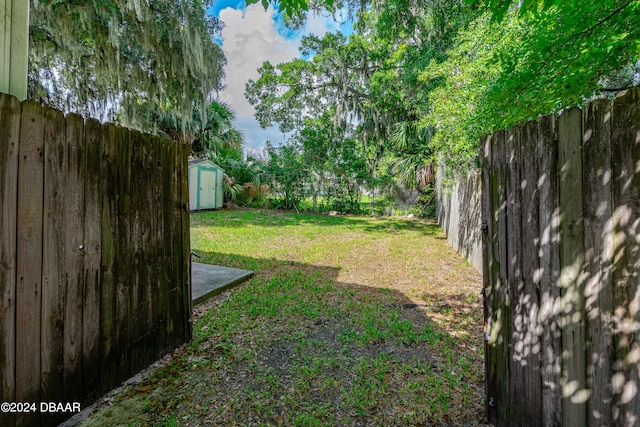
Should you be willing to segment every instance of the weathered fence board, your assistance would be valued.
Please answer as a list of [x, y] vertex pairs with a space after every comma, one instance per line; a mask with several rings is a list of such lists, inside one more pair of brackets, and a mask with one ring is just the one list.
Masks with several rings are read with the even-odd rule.
[[506, 202], [506, 225], [507, 273], [506, 278], [508, 286], [507, 292], [512, 303], [509, 321], [510, 336], [509, 357], [509, 371], [513, 373], [509, 386], [509, 396], [510, 418], [519, 424], [525, 424], [526, 416], [524, 409], [526, 405], [523, 394], [518, 392], [525, 387], [523, 370], [525, 369], [523, 349], [522, 344], [526, 333], [523, 322], [526, 308], [519, 300], [523, 291], [522, 270], [521, 266], [523, 257], [521, 251], [522, 234], [521, 223], [521, 197], [520, 193], [521, 173], [521, 168], [517, 159], [521, 157], [520, 148], [521, 141], [519, 128], [510, 128], [506, 135]]
[[[150, 210], [149, 216], [151, 217], [152, 225], [150, 228], [150, 244], [149, 251], [152, 262], [151, 286], [149, 296], [153, 342], [152, 353], [155, 359], [162, 353], [162, 349], [164, 345], [164, 337], [161, 331], [160, 295], [159, 284], [162, 280], [162, 249], [158, 244], [159, 239], [162, 227], [162, 223], [159, 221], [160, 215], [159, 209]], [[158, 165], [161, 161], [161, 149], [156, 138], [151, 136], [150, 141], [151, 146], [150, 155], [150, 175], [152, 184], [151, 189], [151, 203], [158, 203], [161, 207], [160, 190], [161, 182]]]
[[[491, 203], [491, 193], [481, 199], [482, 243], [487, 252], [483, 258], [483, 292], [482, 290], [484, 315], [483, 335], [485, 347], [485, 355], [487, 354], [487, 350], [491, 325], [491, 317], [492, 309], [490, 292], [493, 274], [493, 247], [492, 245], [493, 221], [491, 221], [492, 208]], [[492, 136], [486, 136], [481, 143], [481, 148], [482, 188], [487, 189], [491, 189], [491, 183], [492, 159], [491, 154]], [[489, 362], [485, 357], [484, 373], [486, 378], [488, 378], [492, 370], [489, 369]], [[486, 411], [488, 414], [490, 408], [488, 398], [485, 402]], [[485, 393], [489, 396], [488, 382], [485, 382]]]
[[511, 314], [510, 309], [507, 275], [507, 257], [506, 244], [507, 234], [506, 211], [507, 206], [506, 193], [507, 157], [505, 132], [498, 132], [493, 136], [491, 150], [492, 173], [490, 185], [493, 227], [491, 236], [493, 266], [492, 271], [493, 285], [491, 289], [491, 324], [489, 338], [489, 346], [501, 357], [494, 357], [488, 360], [489, 377], [494, 379], [488, 383], [489, 390], [488, 401], [492, 418], [503, 417], [508, 418], [510, 409], [509, 398], [509, 381], [498, 381], [503, 372], [508, 370], [509, 359], [510, 323]]
[[[188, 270], [189, 260], [189, 220], [186, 208], [187, 147], [109, 124], [103, 125], [70, 113], [66, 118], [59, 112], [28, 101], [21, 105], [14, 97], [0, 95], [0, 291], [0, 400], [7, 402], [81, 402], [85, 406], [168, 351], [190, 339], [190, 298]], [[31, 414], [0, 414], [0, 426], [57, 425], [62, 416], [36, 413]]]
[[483, 242], [484, 257], [485, 315], [487, 319], [486, 369], [488, 416], [496, 425], [523, 425], [628, 426], [640, 424], [640, 147], [640, 88], [620, 94], [613, 103], [603, 100], [589, 104], [584, 111], [573, 109], [566, 111], [558, 118], [551, 116], [485, 138], [481, 153], [483, 160], [483, 215], [487, 235]]
[[118, 192], [118, 142], [115, 124], [106, 124], [103, 128], [101, 143], [102, 154], [101, 171], [101, 186], [100, 190], [101, 198], [101, 283], [100, 340], [101, 361], [100, 366], [102, 391], [105, 392], [113, 388], [117, 383], [117, 375], [116, 371], [117, 361], [116, 320], [116, 298], [118, 274], [118, 263], [116, 247], [118, 239], [117, 218]]
[[[63, 395], [63, 372], [57, 368], [64, 365], [64, 332], [63, 325], [66, 281], [65, 272], [70, 271], [65, 264], [67, 254], [64, 248], [66, 239], [73, 240], [73, 236], [66, 236], [63, 228], [65, 221], [66, 195], [65, 180], [68, 175], [66, 153], [65, 119], [61, 112], [48, 108], [44, 112], [44, 181], [43, 254], [42, 289], [42, 316], [41, 339], [42, 350], [41, 365], [41, 400], [46, 401], [53, 401], [55, 397]], [[61, 415], [53, 415], [59, 419]]]
[[537, 327], [540, 305], [538, 292], [539, 286], [539, 262], [538, 257], [540, 240], [538, 211], [539, 201], [537, 184], [538, 180], [538, 163], [535, 153], [538, 144], [537, 123], [531, 122], [522, 128], [520, 158], [527, 159], [521, 166], [520, 182], [521, 200], [521, 247], [522, 289], [518, 296], [518, 304], [521, 308], [522, 326], [521, 332], [515, 345], [518, 357], [517, 361], [521, 366], [522, 378], [525, 394], [519, 393], [527, 398], [523, 401], [524, 409], [523, 425], [530, 424], [542, 412], [542, 387], [540, 374], [542, 353], [540, 332]]
[[[0, 135], [5, 135], [0, 140], [0, 390], [5, 401], [15, 401], [15, 351], [16, 339], [15, 335], [16, 261], [17, 189], [20, 122], [20, 105], [15, 98], [0, 93]], [[15, 419], [0, 411], [0, 425], [12, 427]]]
[[[144, 298], [142, 282], [143, 273], [142, 258], [142, 241], [141, 237], [143, 226], [142, 220], [144, 213], [132, 206], [129, 236], [132, 259], [130, 284], [131, 288], [131, 320], [130, 324], [131, 344], [131, 372], [137, 372], [144, 367], [144, 336], [145, 326], [142, 320], [144, 314], [143, 310]], [[131, 132], [131, 170], [140, 172], [142, 168], [141, 147], [144, 141], [140, 132]], [[131, 179], [131, 199], [135, 204], [142, 200], [142, 181], [138, 173], [138, 179]]]
[[84, 255], [84, 211], [85, 201], [84, 184], [86, 165], [86, 149], [83, 117], [75, 114], [69, 114], [66, 118], [66, 159], [67, 163], [65, 185], [63, 192], [65, 201], [64, 216], [61, 227], [64, 231], [64, 237], [61, 242], [65, 256], [65, 263], [62, 269], [71, 273], [60, 275], [65, 278], [64, 333], [63, 395], [65, 401], [81, 401], [83, 395], [82, 384], [83, 336], [83, 287], [85, 274]]
[[[160, 156], [157, 164], [158, 182], [157, 180], [158, 195], [158, 199], [163, 208], [157, 212], [157, 217], [158, 225], [156, 234], [158, 253], [158, 258], [165, 268], [159, 268], [160, 275], [162, 281], [168, 281], [170, 274], [170, 264], [168, 260], [169, 256], [167, 245], [171, 244], [171, 239], [163, 238], [169, 225], [166, 221], [166, 216], [165, 212], [168, 208], [166, 204], [168, 200], [168, 189], [167, 185], [169, 176], [161, 173], [161, 165], [165, 163], [168, 159], [167, 147], [159, 137], [157, 140]], [[168, 332], [169, 316], [168, 309], [169, 303], [168, 298], [171, 289], [165, 288], [160, 288], [158, 298], [159, 334], [162, 338], [161, 353], [168, 347], [169, 331]], [[166, 244], [159, 244], [164, 240]]]
[[123, 128], [118, 128], [116, 134], [118, 145], [117, 164], [118, 170], [116, 215], [118, 219], [116, 227], [117, 233], [117, 238], [115, 250], [119, 269], [116, 283], [115, 312], [116, 323], [115, 327], [115, 341], [117, 345], [117, 358], [116, 362], [117, 382], [122, 382], [131, 376], [131, 349], [130, 342], [131, 337], [129, 331], [132, 320], [130, 316], [131, 308], [131, 293], [133, 288], [131, 280], [135, 277], [132, 267], [132, 259], [129, 255], [132, 249], [130, 244], [131, 204], [131, 143], [130, 132]]
[[613, 251], [612, 198], [611, 137], [611, 104], [604, 100], [592, 103], [585, 110], [583, 120], [583, 152], [584, 238], [585, 309], [587, 325], [586, 335], [587, 341], [587, 384], [591, 394], [588, 404], [588, 425], [609, 426], [613, 419], [611, 403], [613, 397], [611, 388], [609, 384], [612, 373], [613, 348], [612, 337], [613, 295], [611, 270]]
[[562, 417], [561, 370], [560, 298], [559, 275], [559, 242], [558, 233], [559, 223], [557, 170], [558, 162], [556, 122], [554, 116], [547, 116], [540, 119], [538, 126], [538, 142], [539, 174], [538, 184], [539, 194], [539, 210], [538, 214], [540, 242], [539, 256], [540, 274], [539, 282], [540, 308], [539, 323], [544, 326], [542, 333], [542, 368], [541, 372], [542, 394], [542, 424], [546, 426], [560, 425]]
[[616, 355], [614, 369], [613, 389], [617, 411], [613, 414], [618, 425], [638, 425], [640, 421], [640, 380], [639, 376], [640, 354], [640, 206], [640, 88], [636, 88], [619, 95], [613, 103], [612, 143], [613, 147], [613, 170], [614, 222], [615, 230], [613, 276], [614, 284], [613, 288]]
[[154, 196], [153, 192], [154, 178], [151, 172], [153, 168], [152, 164], [153, 160], [151, 149], [152, 137], [149, 135], [144, 135], [143, 154], [142, 160], [141, 181], [143, 184], [142, 190], [143, 196], [141, 200], [142, 212], [146, 213], [143, 217], [144, 224], [142, 224], [143, 230], [142, 240], [143, 254], [142, 261], [144, 268], [143, 280], [144, 292], [144, 310], [142, 318], [145, 325], [145, 341], [144, 346], [145, 352], [144, 359], [146, 360], [155, 358], [154, 318], [152, 308], [153, 296], [153, 285], [155, 274], [155, 266], [153, 261], [152, 248], [152, 231], [154, 226], [153, 217], [150, 213], [154, 202]]
[[91, 402], [99, 395], [100, 385], [100, 314], [101, 288], [100, 281], [101, 259], [101, 196], [100, 190], [103, 180], [101, 174], [101, 161], [102, 157], [101, 140], [102, 124], [92, 119], [87, 119], [85, 127], [86, 167], [84, 181], [84, 196], [85, 200], [84, 217], [84, 241], [83, 245], [84, 263], [83, 316], [83, 364], [82, 378], [83, 382], [83, 403]]
[[[18, 174], [17, 231], [16, 317], [15, 321], [16, 337], [16, 348], [15, 352], [16, 366], [15, 376], [16, 386], [16, 401], [23, 402], [40, 399], [41, 349], [40, 335], [42, 314], [43, 218], [44, 142], [44, 120], [42, 107], [33, 102], [28, 101], [22, 104]], [[16, 425], [33, 425], [38, 423], [39, 414], [28, 413], [17, 416]]]
[[[181, 152], [179, 157], [181, 165], [179, 169], [181, 188], [181, 195], [180, 206], [178, 208], [181, 216], [182, 224], [180, 228], [182, 231], [182, 242], [180, 247], [185, 248], [190, 248], [190, 238], [189, 211], [188, 207], [189, 201], [188, 178], [188, 148], [186, 145], [178, 146], [178, 150]], [[183, 315], [181, 327], [184, 332], [183, 339], [188, 340], [192, 335], [192, 321], [191, 317], [192, 309], [191, 289], [190, 252], [187, 250], [181, 261], [181, 271], [180, 275], [181, 279], [180, 285], [182, 294], [183, 310]]]
[[584, 310], [584, 278], [582, 273], [584, 256], [583, 236], [582, 167], [582, 154], [581, 150], [582, 130], [581, 110], [573, 109], [567, 111], [558, 118], [559, 202], [561, 215], [560, 226], [560, 276], [562, 323], [562, 364], [563, 424], [586, 425], [586, 404], [587, 400], [585, 352], [586, 348]]

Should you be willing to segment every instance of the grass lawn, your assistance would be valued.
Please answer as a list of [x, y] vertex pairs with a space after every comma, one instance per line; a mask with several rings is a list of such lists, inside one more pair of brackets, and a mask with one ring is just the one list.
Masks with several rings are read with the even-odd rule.
[[140, 384], [126, 387], [110, 405], [105, 405], [83, 425], [234, 426], [392, 426], [415, 425], [474, 425], [483, 423], [483, 362], [481, 276], [449, 246], [437, 224], [413, 219], [328, 216], [252, 210], [202, 212], [192, 216], [192, 251], [203, 257], [199, 261], [256, 271], [254, 278], [195, 309], [194, 339]]

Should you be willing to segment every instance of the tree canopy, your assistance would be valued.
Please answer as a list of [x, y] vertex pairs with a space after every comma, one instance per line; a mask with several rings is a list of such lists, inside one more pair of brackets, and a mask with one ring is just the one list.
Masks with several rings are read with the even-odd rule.
[[[353, 34], [331, 33], [304, 37], [300, 48], [301, 58], [282, 64], [263, 63], [257, 79], [246, 84], [246, 97], [255, 106], [258, 122], [265, 127], [275, 125], [292, 136], [284, 148], [271, 147], [263, 164], [299, 165], [309, 186], [325, 178], [366, 181], [393, 177], [396, 183], [424, 191], [432, 184], [434, 165], [447, 165], [447, 171], [460, 171], [473, 164], [481, 135], [550, 113], [556, 113], [640, 82], [640, 0], [605, 0], [594, 2], [570, 0], [281, 0], [277, 4], [291, 26], [301, 26], [306, 14], [323, 9], [334, 12], [347, 9], [354, 22]], [[229, 111], [211, 100], [221, 87], [225, 58], [214, 39], [224, 24], [204, 12], [213, 0], [97, 0], [93, 1], [31, 0], [30, 97], [41, 98], [65, 110], [71, 109], [145, 130], [182, 134], [181, 138], [194, 142], [197, 149], [233, 153], [233, 161], [241, 159], [240, 136], [231, 125]], [[262, 0], [264, 7], [275, 1]], [[269, 170], [256, 168], [258, 174]]]
[[[348, 37], [338, 33], [304, 39], [301, 50], [303, 58], [284, 64], [263, 64], [260, 78], [247, 84], [247, 97], [256, 107], [256, 115], [262, 125], [278, 124], [283, 130], [303, 129], [310, 119], [315, 119], [331, 111], [336, 125], [351, 127], [355, 138], [379, 144], [377, 159], [406, 173], [408, 164], [417, 173], [429, 171], [432, 162], [449, 165], [449, 170], [461, 170], [473, 163], [481, 135], [573, 106], [583, 105], [591, 99], [640, 83], [640, 0], [604, 0], [596, 2], [543, 0], [390, 0], [374, 1], [357, 4], [355, 32]], [[336, 4], [301, 1], [307, 6]]]
[[225, 57], [213, 38], [222, 27], [222, 22], [204, 12], [213, 0], [99, 0], [93, 1], [31, 0], [29, 72], [30, 76], [29, 97], [43, 100], [63, 110], [73, 110], [105, 120], [112, 120], [144, 130], [153, 130], [157, 127], [153, 121], [154, 113], [165, 112], [181, 118], [185, 129], [189, 126], [193, 111], [198, 105], [204, 113], [214, 93], [221, 88]]

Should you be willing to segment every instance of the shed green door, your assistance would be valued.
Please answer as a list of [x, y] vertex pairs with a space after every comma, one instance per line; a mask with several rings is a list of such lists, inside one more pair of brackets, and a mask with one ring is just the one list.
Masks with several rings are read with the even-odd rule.
[[201, 168], [199, 172], [200, 172], [200, 204], [199, 209], [215, 208], [216, 198], [216, 171], [208, 169]]

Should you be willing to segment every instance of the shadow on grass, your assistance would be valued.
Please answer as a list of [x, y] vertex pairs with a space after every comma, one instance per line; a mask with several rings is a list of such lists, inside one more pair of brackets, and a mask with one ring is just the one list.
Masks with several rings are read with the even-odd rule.
[[[211, 220], [215, 221], [215, 226], [229, 228], [240, 228], [245, 227], [249, 224], [267, 227], [280, 227], [309, 225], [316, 226], [326, 226], [330, 227], [341, 226], [353, 229], [355, 231], [392, 233], [407, 230], [416, 231], [425, 236], [438, 236], [443, 233], [436, 222], [428, 220], [388, 217], [352, 216], [343, 215], [337, 216], [332, 216], [324, 214], [306, 213], [298, 213], [289, 211], [242, 209], [201, 212], [192, 214], [192, 227], [211, 226]], [[255, 216], [256, 211], [265, 214], [259, 217]], [[206, 225], [199, 222], [208, 220]]]
[[[206, 413], [216, 413], [216, 423], [244, 424], [254, 419], [277, 425], [284, 418], [291, 425], [440, 425], [460, 422], [467, 425], [480, 423], [483, 418], [482, 354], [475, 347], [481, 345], [479, 319], [475, 323], [464, 326], [454, 320], [461, 310], [476, 302], [456, 298], [454, 305], [449, 296], [430, 295], [430, 304], [416, 304], [405, 295], [395, 290], [338, 282], [339, 268], [272, 259], [264, 259], [200, 251], [201, 261], [236, 268], [252, 269], [257, 276], [225, 295], [198, 308], [199, 314], [195, 324], [191, 358], [215, 359], [217, 375], [193, 373], [189, 387], [205, 381], [225, 397], [226, 404], [217, 403], [215, 397], [194, 393], [189, 399], [197, 399], [197, 407], [207, 408]], [[180, 411], [195, 421], [203, 421], [186, 407]]]
[[[416, 251], [442, 233], [435, 223], [403, 219], [342, 217], [272, 211], [238, 210], [192, 214], [192, 226], [212, 228], [202, 232], [193, 249], [201, 262], [255, 271], [254, 278], [194, 308], [194, 339], [141, 384], [131, 387], [109, 407], [104, 408], [84, 425], [219, 425], [327, 426], [478, 425], [484, 420], [483, 396], [482, 313], [480, 302], [466, 294], [479, 292], [470, 281], [459, 280], [466, 270], [453, 258], [442, 255], [387, 259], [377, 245], [344, 260], [334, 260], [331, 252], [359, 250], [357, 246], [337, 249], [338, 239], [351, 231], [374, 234], [373, 238], [354, 239], [369, 242], [393, 232], [400, 235], [389, 244], [404, 249], [412, 230], [421, 234], [413, 243]], [[305, 258], [297, 238], [307, 233], [324, 233], [323, 252], [314, 258]], [[224, 253], [219, 239], [235, 240], [231, 246], [245, 255]], [[260, 250], [260, 245], [292, 245], [289, 251]], [[389, 273], [385, 281], [389, 288], [376, 287], [381, 283], [370, 271]], [[415, 283], [399, 283], [412, 270]], [[330, 259], [316, 263], [285, 259]], [[321, 264], [325, 262], [337, 262], [345, 269]], [[225, 233], [216, 234], [215, 227], [228, 227]], [[389, 269], [374, 270], [378, 262]], [[257, 229], [269, 226], [269, 234]], [[343, 227], [334, 231], [323, 226]], [[447, 286], [457, 280], [461, 286]]]

